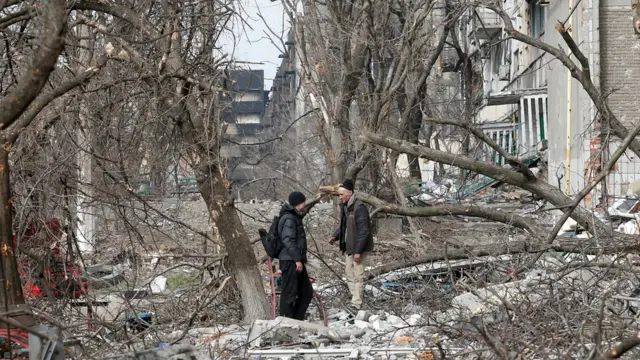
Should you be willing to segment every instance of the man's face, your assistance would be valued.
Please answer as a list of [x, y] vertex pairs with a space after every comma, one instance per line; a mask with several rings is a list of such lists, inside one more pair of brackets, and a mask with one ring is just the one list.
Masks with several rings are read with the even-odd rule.
[[306, 203], [304, 202], [300, 204], [296, 206], [295, 205], [295, 209], [300, 212], [304, 210], [306, 207]]
[[352, 194], [352, 192], [344, 188], [340, 187], [338, 189], [338, 196], [341, 203], [346, 204], [347, 204]]

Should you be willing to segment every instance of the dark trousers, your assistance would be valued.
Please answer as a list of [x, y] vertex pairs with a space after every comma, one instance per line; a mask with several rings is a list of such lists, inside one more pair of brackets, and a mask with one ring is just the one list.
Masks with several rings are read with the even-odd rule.
[[282, 279], [280, 299], [280, 316], [291, 318], [299, 320], [303, 320], [306, 312], [313, 296], [313, 289], [305, 266], [299, 274], [296, 270], [296, 265], [294, 261], [280, 261], [280, 267], [282, 274]]

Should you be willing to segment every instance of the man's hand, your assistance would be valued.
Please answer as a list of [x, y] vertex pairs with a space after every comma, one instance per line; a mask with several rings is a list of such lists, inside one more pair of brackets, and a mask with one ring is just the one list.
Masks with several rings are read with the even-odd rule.
[[359, 263], [360, 262], [361, 254], [354, 254], [353, 257], [353, 259], [355, 263]]
[[330, 237], [329, 243], [330, 245], [334, 245], [335, 241], [336, 243], [336, 239], [337, 238], [333, 237], [331, 239]]
[[297, 261], [296, 264], [296, 270], [298, 273], [302, 272], [303, 268], [303, 263], [301, 261]]

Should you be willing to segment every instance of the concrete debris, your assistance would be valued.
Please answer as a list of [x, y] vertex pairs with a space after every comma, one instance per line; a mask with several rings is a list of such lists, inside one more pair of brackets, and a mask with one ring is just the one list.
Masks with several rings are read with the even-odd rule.
[[325, 327], [322, 325], [297, 320], [284, 317], [278, 317], [273, 320], [258, 320], [254, 321], [248, 334], [248, 342], [251, 347], [260, 347], [266, 344], [296, 343], [299, 339], [311, 337], [316, 338], [325, 337], [333, 341], [338, 341], [341, 339], [340, 334], [329, 327]]
[[470, 314], [490, 313], [504, 304], [504, 301], [514, 304], [525, 302], [534, 303], [540, 300], [549, 294], [551, 283], [555, 287], [560, 287], [569, 292], [573, 291], [576, 296], [580, 296], [579, 289], [587, 289], [596, 285], [597, 280], [592, 271], [585, 269], [576, 270], [566, 274], [554, 273], [546, 270], [538, 269], [530, 272], [525, 279], [502, 284], [498, 284], [492, 285], [456, 296], [452, 301], [453, 307], [464, 311]]
[[640, 229], [639, 225], [640, 221], [640, 213], [636, 213], [632, 215], [632, 220], [625, 222], [621, 223], [617, 228], [616, 231], [619, 232], [626, 234], [632, 235], [636, 235], [640, 234]]
[[[365, 356], [380, 356], [387, 358], [404, 357], [413, 354], [413, 358], [417, 357], [421, 359], [431, 359], [435, 358], [422, 354], [431, 354], [436, 353], [437, 349], [430, 350], [426, 349], [419, 350], [412, 348], [397, 347], [379, 348], [363, 347], [359, 348], [340, 348], [296, 349], [280, 349], [258, 350], [249, 350], [248, 353], [251, 356], [259, 356], [267, 358], [295, 358], [293, 357], [316, 358], [345, 357], [355, 359]], [[457, 351], [461, 351], [459, 348]]]
[[355, 320], [366, 321], [368, 321], [371, 314], [369, 311], [361, 310], [356, 314]]
[[611, 217], [620, 217], [628, 219], [633, 219], [636, 212], [637, 214], [638, 209], [636, 205], [638, 202], [638, 198], [626, 198], [624, 199], [618, 199], [607, 209]]
[[[303, 322], [291, 319], [279, 317], [274, 320], [264, 321], [254, 321], [248, 334], [249, 355], [267, 357], [285, 357], [297, 355], [306, 357], [313, 357], [307, 350], [314, 351], [316, 355], [329, 356], [352, 356], [356, 351], [362, 359], [378, 354], [383, 349], [388, 352], [404, 355], [413, 354], [417, 356], [425, 352], [429, 352], [429, 345], [425, 339], [431, 339], [438, 334], [435, 328], [424, 325], [425, 321], [420, 314], [412, 314], [404, 318], [382, 311], [361, 311], [357, 314], [358, 318], [350, 321], [337, 321], [330, 323], [328, 327], [308, 322]], [[315, 347], [312, 349], [304, 349], [305, 345]], [[449, 351], [453, 351], [450, 346], [443, 345]], [[335, 316], [340, 311], [330, 311]], [[288, 348], [293, 345], [295, 349]]]
[[163, 276], [158, 276], [151, 281], [150, 286], [152, 293], [156, 294], [164, 292], [166, 288], [167, 281], [167, 277]]
[[201, 349], [197, 349], [193, 346], [189, 345], [177, 345], [171, 347], [151, 349], [142, 351], [107, 357], [103, 358], [103, 360], [211, 360], [214, 358], [205, 350]]
[[354, 321], [354, 325], [359, 328], [362, 329], [367, 329], [372, 327], [372, 325], [368, 322], [363, 320], [359, 320], [357, 319], [355, 320]]

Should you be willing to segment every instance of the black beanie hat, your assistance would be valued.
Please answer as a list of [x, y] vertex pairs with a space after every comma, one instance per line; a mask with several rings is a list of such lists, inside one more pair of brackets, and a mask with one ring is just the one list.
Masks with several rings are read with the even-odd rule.
[[352, 180], [348, 179], [346, 180], [345, 180], [338, 186], [344, 188], [350, 191], [353, 191], [354, 189], [354, 184]]
[[306, 198], [304, 194], [300, 192], [296, 191], [290, 193], [288, 200], [289, 204], [294, 207], [305, 202]]

